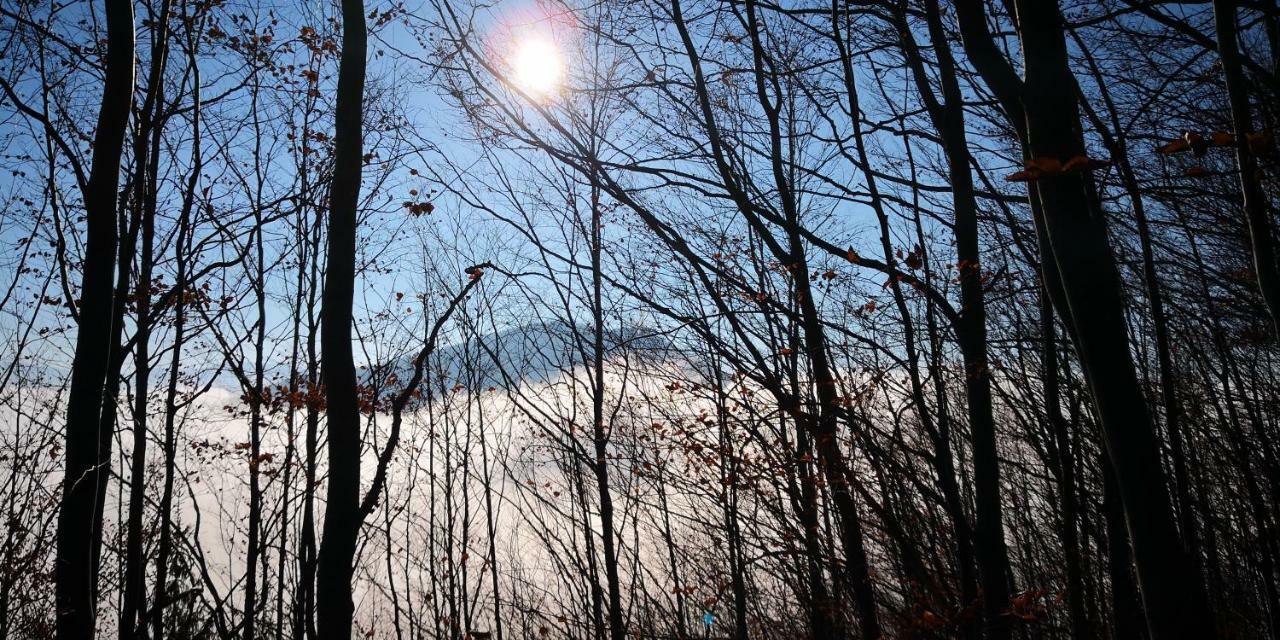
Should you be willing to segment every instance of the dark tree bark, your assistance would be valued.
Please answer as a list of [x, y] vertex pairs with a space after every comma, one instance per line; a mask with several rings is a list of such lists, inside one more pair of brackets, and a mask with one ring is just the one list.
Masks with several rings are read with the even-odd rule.
[[1107, 536], [1107, 567], [1111, 581], [1112, 637], [1117, 639], [1142, 638], [1146, 636], [1143, 622], [1142, 608], [1137, 588], [1133, 578], [1133, 558], [1123, 507], [1120, 503], [1115, 475], [1105, 455], [1101, 459], [1103, 482], [1102, 508]]
[[[729, 560], [730, 579], [734, 611], [733, 640], [748, 640], [746, 570], [743, 549], [743, 537], [740, 524], [738, 475], [740, 462], [739, 457], [735, 452], [732, 431], [727, 419], [730, 414], [723, 369], [719, 357], [713, 357], [711, 366], [716, 384], [715, 398], [717, 409], [718, 439], [728, 465], [721, 465], [722, 486], [725, 492], [722, 502], [722, 519], [726, 532]], [[674, 577], [678, 577], [670, 519], [670, 510], [667, 504], [665, 489], [660, 488], [665, 535], [670, 553], [670, 560]], [[685, 628], [683, 596], [678, 599], [680, 619], [678, 630], [679, 640], [684, 640], [687, 634]]]
[[352, 315], [355, 275], [358, 200], [362, 171], [363, 103], [367, 41], [363, 0], [342, 0], [343, 30], [336, 105], [334, 166], [329, 205], [327, 264], [321, 311], [321, 351], [328, 422], [329, 473], [326, 506], [316, 577], [317, 634], [324, 640], [348, 640], [351, 636], [354, 610], [351, 581], [359, 527], [360, 449], [360, 420], [352, 340]]
[[[1111, 94], [1105, 83], [1100, 81], [1099, 89], [1108, 110], [1110, 128], [1082, 99], [1082, 107], [1099, 133], [1119, 170], [1121, 180], [1132, 202], [1135, 225], [1141, 251], [1143, 280], [1150, 308], [1160, 381], [1160, 392], [1173, 467], [1174, 492], [1177, 518], [1184, 547], [1199, 571], [1203, 574], [1199, 529], [1196, 517], [1197, 508], [1191, 493], [1191, 485], [1184, 442], [1183, 412], [1179, 396], [1180, 381], [1173, 364], [1173, 350], [1164, 290], [1157, 272], [1154, 244], [1142, 191], [1128, 157], [1128, 148]], [[1085, 57], [1096, 72], [1092, 55], [1085, 51]]]
[[[1041, 206], [1045, 241], [1040, 248], [1044, 261], [1055, 263], [1065, 302], [1057, 310], [1065, 319], [1095, 403], [1129, 528], [1150, 633], [1153, 638], [1212, 637], [1215, 628], [1202, 580], [1182, 548], [1167, 490], [1158, 441], [1130, 353], [1119, 276], [1109, 242], [1106, 221], [1088, 173], [1063, 173], [1045, 176], [1034, 183], [1032, 196]], [[966, 46], [985, 81], [996, 92], [1015, 128], [1023, 132], [1022, 144], [1031, 160], [1055, 159], [1062, 163], [1088, 154], [1083, 142], [1074, 78], [1070, 70], [1061, 14], [1056, 2], [1018, 0], [1014, 2], [1024, 60], [1024, 79], [1020, 81], [991, 41], [981, 1], [965, 0], [957, 4]]]
[[121, 157], [134, 89], [134, 40], [133, 9], [131, 0], [106, 0], [107, 47], [105, 80], [94, 141], [93, 162], [84, 196], [88, 233], [85, 247], [78, 328], [67, 407], [65, 462], [61, 508], [58, 519], [55, 570], [56, 592], [56, 632], [59, 640], [90, 640], [95, 633], [98, 567], [101, 546], [104, 490], [110, 476], [111, 433], [99, 430], [112, 333], [113, 286], [112, 281], [117, 247], [116, 212]]
[[1235, 148], [1242, 202], [1249, 230], [1255, 275], [1263, 299], [1271, 318], [1273, 330], [1280, 331], [1280, 272], [1277, 267], [1274, 243], [1273, 223], [1268, 212], [1267, 197], [1262, 188], [1258, 166], [1249, 138], [1254, 132], [1246, 82], [1241, 66], [1236, 20], [1238, 4], [1236, 0], [1213, 0], [1217, 41], [1235, 136]]
[[[1000, 638], [1009, 636], [1008, 616], [1002, 614], [1008, 603], [1009, 560], [1005, 545], [996, 437], [987, 349], [985, 296], [983, 286], [976, 199], [965, 127], [963, 98], [955, 72], [955, 64], [942, 23], [937, 0], [926, 2], [926, 21], [937, 60], [942, 99], [934, 95], [904, 16], [899, 18], [911, 68], [927, 111], [938, 130], [947, 160], [948, 176], [951, 185], [961, 305], [960, 316], [955, 329], [964, 364], [968, 418], [972, 435], [975, 482], [977, 556], [982, 566], [984, 617], [989, 636]], [[962, 564], [962, 594], [968, 601], [972, 587]]]
[[253, 163], [255, 180], [253, 241], [255, 256], [255, 269], [249, 275], [256, 300], [257, 321], [254, 326], [252, 388], [244, 389], [249, 397], [249, 457], [248, 461], [249, 487], [249, 506], [244, 586], [244, 599], [242, 631], [245, 640], [256, 640], [256, 617], [258, 606], [259, 576], [266, 579], [266, 567], [259, 568], [259, 562], [265, 559], [262, 553], [262, 497], [260, 462], [263, 423], [264, 375], [266, 348], [266, 287], [267, 269], [264, 242], [263, 200], [262, 193], [264, 179], [262, 162], [261, 127], [258, 108], [259, 86], [256, 70], [252, 82], [250, 106], [253, 113], [254, 147]]
[[1042, 285], [1040, 317], [1042, 349], [1042, 382], [1044, 390], [1046, 421], [1049, 425], [1057, 455], [1057, 477], [1059, 486], [1061, 522], [1059, 536], [1062, 542], [1066, 565], [1068, 614], [1072, 633], [1077, 638], [1087, 638], [1088, 630], [1085, 615], [1083, 578], [1078, 531], [1079, 513], [1074, 447], [1068, 425], [1062, 414], [1057, 335], [1051, 300]]
[[[299, 578], [294, 597], [294, 619], [292, 640], [317, 637], [315, 622], [315, 580], [317, 556], [314, 508], [317, 485], [317, 459], [320, 404], [317, 397], [320, 392], [319, 361], [317, 354], [317, 315], [316, 311], [322, 217], [317, 213], [307, 233], [308, 257], [298, 268], [306, 271], [307, 292], [306, 311], [307, 327], [305, 412], [302, 511], [297, 556]], [[304, 132], [310, 131], [305, 125]]]
[[591, 188], [591, 208], [590, 231], [592, 347], [591, 359], [592, 429], [592, 441], [595, 458], [587, 464], [595, 475], [608, 602], [608, 627], [610, 640], [624, 640], [626, 633], [623, 618], [612, 490], [610, 486], [608, 454], [609, 435], [605, 423], [605, 378], [603, 369], [605, 360], [605, 336], [601, 265], [602, 248], [600, 231], [602, 223], [601, 214], [600, 191], [593, 173]]
[[137, 283], [135, 354], [135, 399], [125, 566], [125, 584], [118, 631], [120, 640], [145, 636], [146, 589], [145, 585], [146, 561], [143, 555], [143, 515], [146, 499], [147, 404], [150, 382], [151, 285], [154, 260], [155, 217], [157, 205], [159, 162], [163, 131], [158, 112], [163, 102], [163, 80], [168, 54], [168, 22], [172, 2], [165, 0], [160, 7], [153, 40], [146, 92], [135, 143], [134, 201], [135, 217], [139, 220], [141, 245]]
[[[162, 491], [159, 503], [159, 537], [155, 560], [156, 577], [153, 600], [155, 604], [150, 613], [150, 623], [154, 640], [163, 640], [165, 628], [165, 608], [168, 596], [168, 572], [173, 540], [172, 520], [174, 483], [176, 479], [178, 393], [183, 349], [186, 337], [187, 292], [194, 288], [194, 284], [187, 281], [193, 211], [196, 203], [197, 191], [203, 167], [201, 136], [201, 108], [200, 71], [195, 63], [197, 52], [196, 35], [189, 29], [186, 34], [188, 59], [192, 73], [192, 166], [185, 185], [175, 244], [176, 282], [179, 291], [174, 300], [174, 319], [173, 342], [164, 406], [164, 471]], [[184, 20], [190, 20], [190, 16], [184, 11]]]

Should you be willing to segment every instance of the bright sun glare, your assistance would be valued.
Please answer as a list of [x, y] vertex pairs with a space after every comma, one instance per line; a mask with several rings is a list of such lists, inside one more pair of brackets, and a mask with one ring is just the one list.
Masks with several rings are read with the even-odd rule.
[[554, 92], [560, 85], [563, 75], [563, 62], [559, 50], [553, 41], [541, 38], [529, 38], [520, 43], [516, 48], [511, 62], [515, 81], [522, 90], [536, 97], [544, 97]]

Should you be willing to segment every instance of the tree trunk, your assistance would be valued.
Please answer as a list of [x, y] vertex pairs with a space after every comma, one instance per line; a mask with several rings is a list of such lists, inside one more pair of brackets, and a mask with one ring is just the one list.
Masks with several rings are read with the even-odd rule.
[[[1156, 434], [1130, 354], [1118, 273], [1109, 244], [1105, 219], [1089, 175], [1076, 173], [1045, 177], [1036, 183], [1033, 196], [1040, 201], [1050, 246], [1041, 248], [1046, 260], [1055, 260], [1068, 307], [1060, 310], [1073, 318], [1075, 346], [1094, 398], [1130, 532], [1150, 632], [1153, 638], [1212, 637], [1215, 628], [1200, 577], [1182, 549], [1169, 499]], [[1062, 162], [1085, 155], [1073, 78], [1069, 69], [1061, 16], [1056, 4], [1019, 0], [1016, 4], [1026, 69], [1022, 100], [1026, 121], [1027, 145], [1031, 159], [1055, 158]]]
[[590, 251], [591, 267], [592, 361], [591, 372], [593, 377], [591, 382], [594, 459], [589, 465], [595, 475], [606, 578], [609, 638], [613, 640], [624, 640], [626, 633], [623, 620], [617, 546], [615, 536], [612, 492], [609, 484], [608, 437], [604, 422], [605, 390], [604, 386], [605, 336], [602, 290], [601, 257], [601, 216], [600, 191], [593, 176], [591, 187]]
[[163, 78], [168, 56], [168, 24], [171, 2], [165, 0], [160, 8], [153, 39], [147, 89], [135, 146], [135, 163], [134, 206], [140, 226], [141, 250], [137, 283], [136, 317], [135, 400], [126, 547], [124, 596], [118, 631], [120, 640], [145, 636], [145, 584], [146, 562], [142, 552], [143, 518], [146, 496], [147, 405], [150, 371], [149, 352], [152, 279], [159, 156], [163, 129], [157, 117], [163, 94]]
[[[961, 313], [955, 328], [964, 366], [968, 416], [972, 439], [976, 508], [975, 537], [977, 556], [982, 566], [984, 617], [989, 637], [1008, 637], [1008, 617], [1002, 614], [1008, 603], [1008, 552], [1005, 546], [997, 446], [987, 349], [985, 296], [983, 287], [975, 189], [969, 166], [969, 155], [963, 108], [963, 97], [955, 73], [955, 66], [942, 23], [937, 0], [930, 0], [926, 5], [926, 19], [938, 62], [942, 101], [934, 97], [918, 55], [911, 60], [923, 100], [940, 135], [948, 166], [948, 175], [951, 185], [961, 304]], [[905, 38], [909, 36], [904, 16], [902, 27]], [[964, 581], [962, 565], [962, 590], [971, 589]]]
[[168, 565], [172, 542], [172, 520], [173, 492], [176, 473], [176, 438], [177, 398], [183, 347], [185, 339], [187, 294], [193, 283], [186, 282], [192, 223], [191, 219], [203, 166], [201, 139], [201, 112], [200, 73], [195, 61], [197, 51], [194, 34], [188, 29], [187, 51], [192, 71], [192, 138], [191, 155], [193, 164], [186, 183], [175, 243], [176, 285], [178, 293], [174, 301], [174, 323], [173, 344], [165, 400], [164, 427], [164, 472], [162, 493], [159, 506], [159, 541], [155, 560], [156, 576], [154, 601], [155, 605], [150, 613], [154, 640], [164, 640], [164, 612], [168, 591], [167, 587]]
[[[1156, 434], [1129, 350], [1120, 283], [1100, 203], [1087, 173], [1063, 173], [1036, 180], [1031, 196], [1042, 207], [1042, 259], [1055, 267], [1064, 300], [1054, 300], [1067, 326], [1092, 393], [1132, 539], [1142, 594], [1152, 638], [1211, 637], [1215, 629], [1201, 579], [1182, 548], [1167, 491]], [[990, 39], [982, 2], [965, 0], [956, 4], [966, 47], [984, 79], [1000, 99], [1013, 126], [1022, 133], [1025, 155], [1032, 160], [1055, 159], [1062, 163], [1085, 155], [1074, 79], [1071, 75], [1061, 16], [1056, 2], [1014, 0], [1026, 74], [1021, 82]]]
[[1078, 531], [1079, 514], [1074, 447], [1068, 425], [1062, 415], [1056, 330], [1051, 301], [1047, 292], [1042, 284], [1041, 303], [1041, 328], [1043, 381], [1046, 415], [1057, 454], [1061, 523], [1060, 538], [1062, 542], [1066, 568], [1068, 613], [1071, 630], [1074, 638], [1088, 638], [1088, 630], [1084, 604], [1085, 597]]
[[65, 471], [57, 530], [55, 570], [56, 632], [58, 640], [90, 640], [95, 634], [98, 560], [101, 547], [104, 490], [109, 477], [111, 434], [99, 430], [112, 331], [113, 288], [111, 280], [117, 251], [116, 213], [120, 163], [134, 89], [134, 52], [133, 9], [130, 0], [106, 0], [107, 45], [105, 81], [93, 147], [93, 163], [84, 195], [88, 233], [85, 247], [78, 326], [67, 407]]
[[1119, 501], [1119, 489], [1109, 461], [1104, 454], [1100, 459], [1104, 484], [1102, 505], [1107, 533], [1107, 566], [1111, 581], [1112, 637], [1118, 640], [1139, 639], [1146, 636], [1142, 621], [1142, 611], [1136, 586], [1133, 580], [1132, 557], [1130, 542], [1123, 509]]
[[351, 582], [359, 527], [360, 449], [360, 420], [352, 341], [352, 313], [354, 292], [358, 201], [362, 169], [362, 109], [367, 41], [363, 0], [342, 0], [343, 34], [336, 103], [335, 150], [328, 230], [327, 268], [323, 292], [321, 342], [328, 423], [329, 476], [321, 545], [318, 556], [316, 595], [317, 629], [319, 637], [326, 640], [350, 640], [354, 613]]
[[1277, 270], [1272, 223], [1268, 210], [1267, 198], [1262, 189], [1257, 161], [1250, 146], [1249, 136], [1254, 132], [1245, 78], [1242, 72], [1237, 40], [1237, 0], [1213, 0], [1218, 45], [1234, 131], [1237, 162], [1243, 207], [1245, 212], [1251, 241], [1255, 273], [1261, 294], [1271, 318], [1273, 330], [1280, 331], [1280, 274]]

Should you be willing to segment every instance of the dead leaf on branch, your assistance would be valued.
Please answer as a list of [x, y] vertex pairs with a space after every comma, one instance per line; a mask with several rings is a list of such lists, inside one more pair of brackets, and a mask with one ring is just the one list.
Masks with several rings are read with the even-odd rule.
[[1005, 181], [1016, 182], [1028, 182], [1051, 177], [1097, 170], [1111, 165], [1109, 160], [1091, 158], [1083, 155], [1079, 155], [1071, 158], [1064, 163], [1057, 158], [1047, 157], [1032, 158], [1027, 161], [1024, 169], [1006, 177]]

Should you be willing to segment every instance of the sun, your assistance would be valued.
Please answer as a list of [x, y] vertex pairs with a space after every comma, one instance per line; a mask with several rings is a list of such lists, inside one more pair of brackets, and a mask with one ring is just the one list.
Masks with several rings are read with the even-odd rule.
[[522, 91], [539, 98], [551, 95], [558, 89], [563, 79], [564, 71], [564, 63], [559, 49], [553, 41], [539, 37], [528, 37], [517, 44], [510, 60], [515, 83]]

